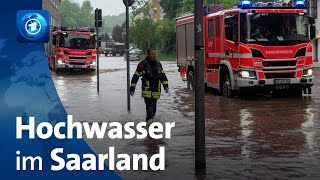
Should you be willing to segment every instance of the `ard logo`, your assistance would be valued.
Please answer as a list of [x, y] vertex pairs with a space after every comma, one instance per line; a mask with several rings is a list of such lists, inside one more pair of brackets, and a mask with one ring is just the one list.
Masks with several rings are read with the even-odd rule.
[[17, 34], [17, 40], [22, 43], [45, 43], [49, 41], [50, 33], [50, 31], [49, 12], [44, 10], [19, 10], [17, 13], [17, 25], [18, 29]]

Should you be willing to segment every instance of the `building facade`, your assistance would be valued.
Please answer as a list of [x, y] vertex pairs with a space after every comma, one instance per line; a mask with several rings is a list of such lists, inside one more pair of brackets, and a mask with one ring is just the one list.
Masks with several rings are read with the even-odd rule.
[[313, 40], [313, 57], [315, 64], [315, 66], [320, 67], [320, 10], [318, 10], [318, 5], [320, 5], [320, 0], [309, 0], [308, 3], [308, 8], [309, 6], [308, 12], [310, 16], [315, 18], [316, 32], [316, 38], [317, 39]]
[[163, 19], [164, 15], [163, 10], [161, 7], [160, 2], [160, 0], [151, 0], [150, 4], [151, 3], [153, 7], [153, 10], [151, 14], [152, 14], [152, 18], [157, 20], [162, 19]]
[[[164, 11], [161, 7], [160, 4], [160, 0], [149, 0], [149, 2], [147, 2], [151, 7], [149, 14], [151, 19], [156, 20], [163, 19], [163, 18], [165, 14], [164, 15]], [[135, 19], [139, 19], [143, 17], [145, 15], [142, 13], [138, 14], [133, 18]]]
[[48, 10], [50, 13], [50, 26], [53, 27], [60, 27], [61, 25], [61, 18], [60, 14], [61, 0], [42, 0], [42, 5], [44, 10]]

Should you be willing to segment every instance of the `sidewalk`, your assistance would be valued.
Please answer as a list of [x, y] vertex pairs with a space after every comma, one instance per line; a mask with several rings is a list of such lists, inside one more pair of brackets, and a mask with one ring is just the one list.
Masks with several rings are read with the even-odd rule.
[[319, 68], [320, 66], [320, 62], [314, 62], [314, 67]]

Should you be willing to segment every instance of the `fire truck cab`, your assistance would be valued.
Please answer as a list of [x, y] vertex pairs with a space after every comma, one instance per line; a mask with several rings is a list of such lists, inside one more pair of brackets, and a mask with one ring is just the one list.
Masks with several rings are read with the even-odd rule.
[[93, 28], [72, 28], [70, 29], [62, 28], [59, 30], [54, 30], [51, 35], [52, 36], [50, 40], [49, 44], [47, 48], [47, 52], [49, 64], [50, 69], [54, 70], [56, 72], [63, 70], [73, 69], [88, 70], [94, 71], [96, 68], [96, 58], [97, 54], [96, 47], [96, 35]]
[[[312, 54], [312, 43], [309, 41], [315, 37], [315, 29], [313, 25], [314, 22], [312, 18], [308, 17], [304, 0], [295, 0], [293, 7], [289, 7], [284, 3], [258, 3], [254, 4], [248, 0], [242, 0], [238, 8], [224, 10], [222, 5], [215, 5], [205, 6], [205, 12], [203, 20], [204, 53], [205, 75], [205, 82], [207, 86], [217, 89], [222, 96], [233, 97], [237, 92], [241, 94], [254, 90], [266, 90], [267, 92], [286, 91], [297, 95], [301, 95], [303, 89], [308, 89], [310, 93], [314, 80], [312, 68], [313, 63]], [[194, 15], [191, 14], [183, 17], [177, 18], [176, 22], [177, 42], [177, 63], [181, 77], [188, 82], [188, 87], [193, 86], [194, 64]]]

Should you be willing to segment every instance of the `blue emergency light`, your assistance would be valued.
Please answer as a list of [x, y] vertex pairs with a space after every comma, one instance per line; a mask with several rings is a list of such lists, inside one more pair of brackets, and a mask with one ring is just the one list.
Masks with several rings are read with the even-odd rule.
[[305, 8], [306, 4], [305, 5], [305, 0], [296, 0], [295, 3], [295, 7], [300, 8]]
[[240, 7], [245, 8], [250, 8], [252, 5], [252, 1], [248, 0], [241, 0], [240, 3]]

